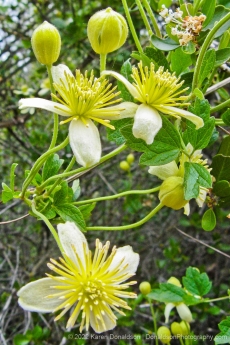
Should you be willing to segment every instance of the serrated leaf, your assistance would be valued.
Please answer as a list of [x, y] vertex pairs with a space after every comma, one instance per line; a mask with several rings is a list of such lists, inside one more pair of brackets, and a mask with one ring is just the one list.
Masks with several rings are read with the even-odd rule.
[[154, 63], [155, 67], [155, 71], [156, 70], [161, 66], [163, 66], [165, 70], [169, 70], [170, 72], [170, 67], [168, 62], [162, 51], [154, 49], [155, 48], [150, 47], [146, 47], [145, 52], [146, 56], [150, 59], [150, 61]]
[[74, 180], [72, 185], [73, 195], [73, 201], [77, 200], [80, 195], [81, 192], [80, 181], [79, 179], [75, 180]]
[[[176, 73], [177, 77], [178, 76], [183, 72], [185, 71], [187, 67], [188, 67], [192, 64], [192, 60], [189, 54], [187, 54], [183, 52], [181, 47], [171, 53], [171, 65], [172, 71]], [[180, 63], [177, 62], [180, 61]]]
[[54, 195], [53, 198], [53, 202], [55, 206], [61, 205], [65, 203], [73, 201], [73, 192], [72, 188], [69, 187], [67, 182], [65, 181], [63, 181], [59, 187], [61, 186], [61, 190], [60, 188]]
[[202, 218], [202, 222], [201, 222], [203, 230], [207, 231], [211, 231], [215, 228], [216, 224], [216, 217], [214, 212], [213, 209], [208, 209], [204, 214]]
[[91, 215], [91, 213], [95, 207], [96, 206], [96, 202], [92, 203], [86, 205], [82, 205], [78, 207], [82, 214], [85, 220], [86, 220], [90, 219]]
[[[125, 61], [121, 68], [121, 70], [120, 72], [128, 81], [133, 82], [133, 80], [131, 76], [132, 72], [132, 66], [130, 62], [130, 59], [126, 60], [128, 61]], [[125, 86], [122, 82], [119, 81], [117, 82], [118, 86], [118, 90], [121, 92], [120, 97], [122, 97], [123, 101], [133, 101], [133, 97], [132, 96], [129, 92]]]
[[160, 38], [154, 35], [151, 36], [151, 41], [153, 45], [154, 46], [158, 49], [162, 51], [170, 51], [175, 49], [179, 47], [180, 47], [180, 45], [176, 43], [176, 42], [169, 38], [164, 39], [160, 39]]
[[200, 188], [200, 186], [207, 188], [210, 188], [212, 185], [212, 179], [210, 174], [208, 170], [203, 166], [197, 163], [184, 162], [186, 163], [184, 165], [185, 169], [184, 182], [185, 200], [189, 200], [193, 198], [197, 198], [199, 194]]
[[216, 54], [214, 49], [211, 49], [207, 51], [206, 52], [203, 59], [200, 70], [200, 73], [198, 77], [198, 87], [200, 88], [203, 82], [209, 75], [213, 70], [215, 64], [216, 58]]
[[3, 181], [2, 186], [2, 195], [1, 199], [3, 203], [7, 203], [8, 201], [12, 200], [14, 196], [14, 192], [12, 191], [10, 187], [8, 187]]
[[42, 177], [43, 181], [47, 180], [48, 178], [57, 174], [64, 161], [63, 159], [59, 159], [59, 158], [58, 154], [54, 154], [50, 155], [44, 165], [42, 173]]
[[146, 165], [162, 165], [168, 163], [173, 160], [177, 158], [180, 152], [181, 144], [180, 137], [176, 129], [170, 121], [166, 117], [162, 116], [162, 127], [155, 137], [154, 141], [151, 145], [147, 145], [142, 139], [138, 139], [133, 136], [132, 131], [132, 126], [128, 126], [124, 127], [121, 131], [123, 135], [127, 140], [126, 144], [135, 151], [144, 152], [140, 159], [140, 163]]
[[123, 118], [125, 119], [115, 121], [111, 121], [111, 124], [114, 125], [115, 129], [116, 130], [113, 130], [109, 128], [105, 129], [107, 130], [107, 136], [110, 141], [114, 141], [117, 145], [120, 145], [124, 143], [125, 141], [125, 139], [121, 132], [121, 129], [126, 126], [130, 124], [131, 121], [132, 123], [132, 119], [128, 118]]
[[59, 206], [53, 206], [53, 207], [56, 212], [62, 219], [62, 220], [66, 222], [67, 221], [73, 222], [83, 231], [87, 230], [86, 229], [86, 225], [83, 216], [80, 211], [77, 207], [71, 204], [62, 204]]
[[214, 340], [215, 342], [215, 344], [229, 344], [230, 342], [230, 316], [227, 316], [225, 320], [221, 321], [218, 325], [219, 328], [221, 332], [215, 336]]
[[230, 126], [230, 108], [228, 108], [221, 116], [221, 118], [226, 125]]
[[196, 268], [192, 267], [188, 267], [186, 271], [186, 276], [182, 278], [182, 280], [183, 284], [187, 291], [191, 293], [192, 295], [203, 296], [209, 292], [212, 286], [212, 284], [207, 274], [205, 273], [200, 273]]

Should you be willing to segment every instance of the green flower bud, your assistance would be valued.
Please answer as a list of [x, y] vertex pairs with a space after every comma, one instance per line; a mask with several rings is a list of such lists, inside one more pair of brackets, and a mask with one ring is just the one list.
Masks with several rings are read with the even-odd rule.
[[151, 289], [151, 287], [150, 283], [145, 281], [146, 282], [142, 282], [139, 286], [139, 288], [140, 292], [144, 295], [148, 295], [146, 294], [150, 293]]
[[159, 198], [162, 204], [175, 210], [178, 210], [185, 206], [188, 202], [188, 201], [184, 199], [184, 195], [183, 178], [181, 177], [175, 176], [171, 176], [164, 181], [160, 187]]
[[130, 166], [127, 161], [121, 161], [119, 165], [121, 169], [128, 172], [130, 170]]
[[182, 334], [183, 336], [191, 334], [190, 333], [190, 327], [189, 323], [183, 320], [183, 321], [180, 322], [180, 326], [182, 330]]
[[182, 336], [183, 335], [183, 331], [181, 325], [177, 322], [173, 322], [171, 325], [171, 330], [172, 334], [178, 337], [178, 338]]
[[171, 333], [169, 329], [165, 326], [162, 326], [158, 328], [157, 333], [158, 338], [160, 339], [163, 344], [167, 344], [170, 343], [171, 337]]
[[42, 64], [50, 66], [55, 62], [56, 62], [58, 58], [60, 53], [61, 43], [61, 38], [59, 33], [55, 26], [54, 26], [46, 21], [44, 21], [41, 25], [36, 28], [32, 35], [31, 41], [32, 45], [33, 51], [38, 61]]
[[177, 286], [180, 287], [182, 286], [180, 282], [177, 278], [172, 276], [172, 277], [169, 278], [167, 282]]
[[132, 164], [133, 163], [135, 158], [133, 154], [131, 152], [127, 157], [126, 159], [129, 164]]
[[107, 9], [99, 11], [92, 16], [89, 20], [87, 30], [88, 38], [94, 51], [99, 54], [106, 54], [114, 51], [118, 49], [125, 43], [128, 33], [128, 27], [126, 21], [124, 17], [118, 13], [114, 11], [109, 7]]

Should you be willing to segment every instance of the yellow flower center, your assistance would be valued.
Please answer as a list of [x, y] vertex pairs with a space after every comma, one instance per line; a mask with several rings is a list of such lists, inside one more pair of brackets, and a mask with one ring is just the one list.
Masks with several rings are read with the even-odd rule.
[[[139, 94], [137, 98], [139, 102], [147, 104], [159, 110], [161, 106], [177, 106], [181, 105], [180, 101], [188, 100], [188, 96], [178, 96], [182, 93], [188, 89], [179, 90], [183, 83], [183, 81], [179, 82], [181, 80], [175, 76], [175, 73], [171, 74], [170, 72], [166, 71], [161, 67], [156, 71], [153, 63], [150, 64], [150, 70], [146, 65], [143, 69], [142, 61], [138, 64], [139, 70], [133, 66], [132, 73], [133, 71], [132, 77], [134, 81], [133, 84]], [[190, 103], [183, 103], [183, 105], [187, 105]]]
[[136, 282], [132, 281], [124, 284], [119, 284], [133, 276], [129, 273], [124, 273], [127, 266], [122, 265], [124, 259], [111, 268], [110, 266], [117, 251], [114, 246], [111, 253], [107, 258], [110, 243], [108, 241], [103, 247], [99, 240], [96, 240], [96, 249], [93, 259], [91, 251], [89, 251], [83, 243], [84, 255], [84, 259], [82, 262], [76, 251], [75, 254], [78, 265], [64, 255], [65, 259], [60, 258], [60, 263], [52, 259], [48, 266], [52, 270], [59, 274], [59, 276], [54, 276], [46, 274], [51, 278], [58, 283], [53, 288], [61, 291], [48, 296], [46, 298], [56, 298], [60, 299], [60, 304], [54, 311], [62, 309], [64, 310], [56, 317], [55, 321], [65, 314], [73, 306], [73, 310], [66, 327], [72, 327], [81, 311], [82, 311], [82, 318], [80, 330], [81, 332], [85, 325], [88, 331], [90, 320], [93, 317], [98, 329], [102, 331], [106, 329], [105, 320], [105, 316], [115, 323], [116, 317], [112, 311], [112, 309], [123, 315], [126, 315], [118, 309], [120, 307], [130, 309], [126, 302], [119, 297], [124, 297], [133, 298], [137, 296], [133, 293], [123, 291]]
[[[103, 77], [95, 78], [92, 70], [89, 78], [88, 79], [86, 70], [85, 75], [81, 74], [79, 70], [76, 70], [76, 78], [68, 73], [64, 72], [65, 80], [61, 80], [60, 84], [54, 83], [54, 87], [61, 97], [51, 94], [57, 101], [69, 108], [67, 115], [71, 116], [66, 120], [61, 122], [61, 124], [71, 121], [74, 119], [81, 119], [86, 126], [87, 124], [87, 117], [113, 129], [114, 127], [108, 124], [110, 115], [119, 115], [121, 109], [114, 109], [113, 107], [105, 108], [121, 101], [121, 99], [115, 98], [121, 93], [119, 92], [113, 93], [117, 87], [111, 88], [112, 84], [108, 84], [108, 81]], [[108, 120], [100, 119], [101, 114], [104, 118], [108, 118]]]

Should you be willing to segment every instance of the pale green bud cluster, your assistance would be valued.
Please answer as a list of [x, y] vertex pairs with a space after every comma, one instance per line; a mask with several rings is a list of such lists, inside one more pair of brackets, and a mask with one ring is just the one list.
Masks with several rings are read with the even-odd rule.
[[119, 167], [120, 165], [120, 169], [122, 169], [124, 171], [129, 172], [131, 167], [132, 162], [133, 163], [135, 158], [133, 154], [131, 152], [126, 158], [126, 160], [120, 162]]
[[128, 33], [128, 27], [126, 21], [124, 17], [118, 13], [112, 10], [109, 6], [107, 9], [99, 11], [92, 16], [89, 20], [87, 30], [88, 38], [94, 51], [99, 54], [107, 54], [114, 51], [118, 49], [125, 43]]
[[49, 66], [56, 62], [59, 56], [61, 47], [61, 38], [59, 32], [56, 27], [46, 21], [44, 21], [41, 25], [36, 28], [32, 35], [31, 42], [33, 50], [37, 60], [42, 64]]

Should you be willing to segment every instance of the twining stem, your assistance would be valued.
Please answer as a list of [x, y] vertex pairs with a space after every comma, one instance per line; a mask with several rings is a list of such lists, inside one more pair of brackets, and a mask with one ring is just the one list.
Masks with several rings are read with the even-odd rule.
[[40, 191], [42, 191], [45, 187], [47, 185], [54, 180], [61, 178], [65, 178], [69, 177], [74, 180], [75, 179], [76, 179], [81, 175], [91, 170], [97, 166], [101, 164], [120, 153], [121, 152], [126, 149], [126, 145], [124, 144], [123, 144], [108, 154], [102, 157], [99, 162], [88, 168], [83, 167], [57, 175], [55, 175], [46, 180], [46, 181], [37, 188]]
[[156, 19], [149, 3], [147, 0], [142, 0], [144, 6], [149, 15], [150, 18], [155, 31], [157, 37], [158, 36], [160, 38], [162, 37], [161, 32], [158, 26]]
[[102, 71], [106, 70], [106, 60], [107, 54], [100, 54], [100, 73], [102, 73]]
[[[53, 134], [51, 142], [49, 149], [51, 149], [55, 146], [57, 139], [58, 135], [59, 119], [57, 114], [53, 113], [54, 122], [53, 129]], [[53, 84], [53, 80], [52, 76], [51, 69], [52, 66], [47, 66], [47, 71], [50, 83], [51, 93], [54, 94], [55, 94], [55, 90]], [[55, 100], [52, 95], [52, 101], [54, 101]]]
[[150, 25], [148, 21], [148, 19], [146, 15], [140, 0], [136, 0], [136, 3], [140, 12], [141, 16], [143, 20], [149, 35], [151, 36], [149, 37], [151, 37], [153, 33]]
[[193, 81], [192, 86], [192, 90], [193, 92], [195, 88], [198, 87], [198, 79], [201, 71], [201, 67], [205, 53], [212, 41], [216, 32], [218, 31], [220, 27], [230, 20], [230, 13], [229, 13], [223, 17], [212, 29], [208, 34], [200, 50], [197, 61], [195, 66], [194, 73]]
[[49, 150], [39, 157], [32, 168], [29, 174], [24, 182], [22, 188], [22, 192], [20, 196], [22, 200], [23, 199], [26, 192], [28, 186], [29, 186], [36, 174], [47, 159], [50, 155], [64, 148], [69, 142], [69, 138], [67, 137], [61, 144]]
[[160, 202], [148, 215], [139, 221], [135, 223], [122, 226], [109, 227], [98, 226], [92, 227], [88, 227], [85, 229], [90, 230], [103, 230], [107, 231], [114, 230], [129, 230], [132, 228], [134, 228], [142, 225], [145, 223], [155, 215], [164, 205], [163, 206]]
[[143, 53], [143, 50], [138, 38], [136, 31], [131, 18], [128, 6], [126, 0], [122, 0], [123, 7], [125, 12], [130, 29], [131, 32], [135, 43], [137, 48], [139, 52], [139, 53]]
[[34, 200], [31, 204], [31, 208], [33, 213], [37, 216], [43, 220], [50, 230], [59, 248], [62, 253], [64, 252], [64, 250], [59, 239], [58, 235], [56, 231], [52, 225], [49, 221], [43, 214], [36, 210], [35, 204]]
[[160, 186], [154, 188], [146, 190], [134, 190], [122, 192], [114, 195], [101, 197], [75, 202], [74, 204], [78, 206], [78, 205], [82, 205], [90, 203], [97, 202], [101, 201], [110, 200], [121, 197], [133, 194], [148, 194], [153, 193], [159, 191], [160, 187]]
[[228, 99], [228, 100], [222, 103], [215, 107], [212, 107], [210, 110], [210, 112], [211, 114], [215, 112], [219, 112], [218, 111], [223, 109], [229, 106], [230, 104], [230, 99]]

